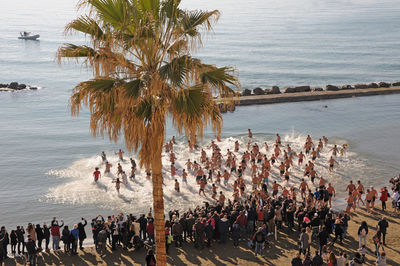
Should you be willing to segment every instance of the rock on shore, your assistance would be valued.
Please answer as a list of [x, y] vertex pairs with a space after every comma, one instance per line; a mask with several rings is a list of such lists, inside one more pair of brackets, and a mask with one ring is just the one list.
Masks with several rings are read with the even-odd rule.
[[31, 90], [36, 90], [39, 88], [32, 86], [31, 86], [21, 83], [16, 82], [12, 82], [9, 84], [1, 84], [0, 82], [0, 91], [16, 91], [28, 89]]

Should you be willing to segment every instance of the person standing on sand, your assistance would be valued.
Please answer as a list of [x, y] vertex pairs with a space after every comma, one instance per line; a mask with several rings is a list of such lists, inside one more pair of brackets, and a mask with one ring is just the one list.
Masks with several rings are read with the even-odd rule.
[[175, 191], [179, 193], [180, 192], [180, 188], [179, 183], [177, 179], [175, 179]]
[[96, 167], [94, 172], [93, 173], [94, 180], [96, 183], [101, 176], [101, 172], [100, 172], [98, 167]]
[[364, 244], [366, 247], [366, 240], [368, 233], [368, 226], [366, 222], [364, 220], [361, 224], [361, 225], [358, 230], [359, 242], [359, 248], [361, 248]]
[[151, 249], [149, 249], [146, 256], [145, 261], [146, 259], [146, 265], [149, 266], [154, 266], [156, 265], [156, 261], [153, 250]]
[[379, 232], [381, 233], [382, 237], [382, 242], [385, 247], [386, 245], [386, 238], [387, 228], [389, 227], [389, 223], [387, 221], [385, 217], [382, 217], [380, 221], [379, 220], [378, 225], [377, 227]]
[[347, 203], [346, 209], [346, 213], [350, 216], [351, 216], [351, 209], [355, 203], [354, 202], [354, 198], [352, 194], [352, 192], [348, 192], [348, 197], [345, 199]]
[[60, 237], [60, 227], [61, 229], [64, 225], [64, 223], [62, 219], [61, 221], [62, 225], [59, 225], [57, 219], [56, 221], [56, 217], [53, 217], [53, 219], [51, 223], [51, 227], [50, 227], [52, 238], [52, 246], [54, 251], [56, 251], [60, 249], [59, 245]]
[[361, 201], [364, 207], [365, 205], [365, 204], [363, 200], [362, 201], [362, 196], [365, 192], [364, 186], [362, 185], [360, 180], [358, 180], [357, 183], [357, 188], [356, 188], [359, 194], [358, 195], [357, 204], [359, 207], [359, 202]]
[[370, 188], [370, 193], [372, 194], [372, 198], [371, 203], [372, 210], [374, 210], [375, 204], [375, 202], [378, 197], [378, 193], [374, 188], [372, 185]]
[[387, 201], [389, 196], [390, 196], [388, 192], [386, 185], [385, 187], [381, 188], [380, 192], [381, 194], [380, 198], [382, 205], [382, 211], [385, 211], [386, 209], [386, 201]]

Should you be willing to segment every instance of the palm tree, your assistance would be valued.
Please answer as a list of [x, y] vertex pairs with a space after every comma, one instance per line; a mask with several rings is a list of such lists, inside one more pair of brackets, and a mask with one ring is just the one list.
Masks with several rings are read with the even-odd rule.
[[[212, 31], [213, 24], [219, 19], [219, 11], [190, 11], [179, 8], [180, 0], [83, 0], [78, 6], [87, 12], [66, 25], [66, 33], [83, 33], [86, 37], [87, 45], [64, 44], [58, 51], [57, 56], [60, 63], [64, 59], [74, 59], [90, 68], [93, 72], [93, 79], [79, 83], [74, 89], [70, 100], [72, 115], [77, 115], [82, 105], [89, 106], [91, 118], [90, 126], [93, 136], [108, 135], [111, 140], [116, 141], [123, 135], [128, 150], [139, 152], [140, 166], [152, 170], [153, 202], [156, 236], [156, 258], [160, 265], [166, 265], [162, 164], [161, 156], [165, 135], [166, 118], [171, 117], [174, 126], [179, 133], [183, 132], [190, 143], [196, 143], [196, 136], [202, 136], [204, 127], [211, 125], [216, 134], [220, 135], [222, 120], [219, 104], [228, 104], [235, 91], [231, 89], [240, 86], [233, 68], [205, 64], [199, 59], [193, 57], [191, 51], [202, 46], [202, 34]], [[218, 96], [220, 100], [217, 104], [214, 98]]]

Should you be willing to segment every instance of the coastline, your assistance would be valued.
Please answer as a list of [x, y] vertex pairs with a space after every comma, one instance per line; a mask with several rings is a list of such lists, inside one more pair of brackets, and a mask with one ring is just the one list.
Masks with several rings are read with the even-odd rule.
[[235, 106], [243, 106], [254, 105], [269, 104], [291, 102], [312, 101], [325, 100], [345, 98], [360, 97], [369, 96], [386, 95], [393, 94], [400, 94], [400, 86], [395, 86], [390, 88], [379, 88], [357, 89], [346, 90], [330, 91], [313, 91], [305, 92], [283, 93], [278, 94], [258, 95], [241, 96], [235, 99], [230, 99], [227, 101], [235, 101]]

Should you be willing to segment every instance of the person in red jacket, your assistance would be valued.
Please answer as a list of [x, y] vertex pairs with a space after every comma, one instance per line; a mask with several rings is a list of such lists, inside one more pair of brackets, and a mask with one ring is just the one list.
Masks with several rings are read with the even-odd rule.
[[239, 216], [237, 217], [236, 222], [238, 223], [240, 230], [241, 236], [241, 240], [245, 240], [246, 238], [246, 231], [247, 219], [245, 215], [244, 211], [241, 211]]
[[52, 244], [53, 250], [55, 251], [60, 249], [59, 245], [60, 237], [60, 227], [61, 229], [64, 225], [64, 223], [62, 219], [61, 221], [62, 225], [59, 225], [57, 219], [56, 221], [56, 217], [53, 217], [53, 221], [52, 219], [50, 230], [51, 228]]
[[153, 244], [155, 243], [154, 234], [154, 226], [153, 219], [149, 219], [149, 221], [146, 228], [149, 239], [149, 241]]
[[383, 187], [383, 189], [382, 187], [380, 191], [381, 195], [380, 198], [382, 205], [382, 211], [385, 211], [386, 209], [386, 201], [388, 200], [389, 194], [387, 188], [388, 187]]

